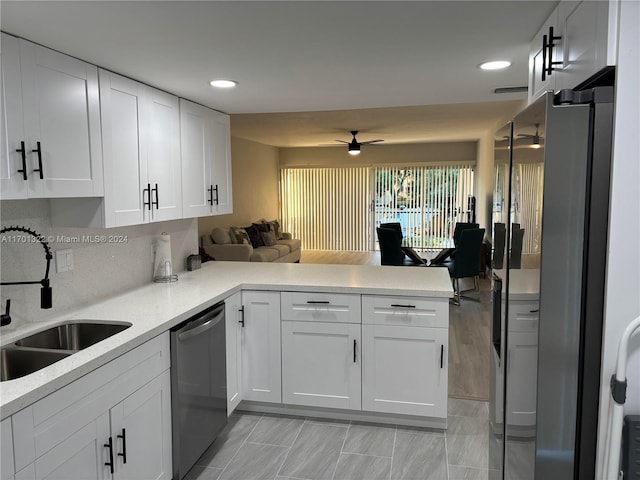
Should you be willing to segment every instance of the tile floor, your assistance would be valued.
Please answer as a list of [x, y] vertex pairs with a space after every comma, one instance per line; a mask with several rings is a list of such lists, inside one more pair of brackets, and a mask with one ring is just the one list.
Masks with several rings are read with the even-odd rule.
[[414, 429], [402, 426], [366, 424], [319, 419], [240, 413], [232, 415], [226, 428], [188, 474], [186, 480], [462, 480], [494, 480], [500, 476], [494, 463], [489, 460], [488, 403], [480, 401], [449, 399], [448, 428], [446, 432], [426, 429]]

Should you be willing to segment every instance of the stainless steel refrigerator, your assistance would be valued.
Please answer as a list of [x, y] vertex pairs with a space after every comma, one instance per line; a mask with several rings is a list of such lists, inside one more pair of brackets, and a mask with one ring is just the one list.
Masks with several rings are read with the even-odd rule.
[[[512, 480], [595, 479], [595, 468], [606, 250], [607, 240], [614, 94], [612, 85], [573, 91], [550, 92], [528, 107], [496, 134], [493, 218], [493, 275], [491, 349], [491, 454], [493, 463], [502, 466], [501, 477]], [[612, 83], [612, 72], [608, 72], [602, 83]]]

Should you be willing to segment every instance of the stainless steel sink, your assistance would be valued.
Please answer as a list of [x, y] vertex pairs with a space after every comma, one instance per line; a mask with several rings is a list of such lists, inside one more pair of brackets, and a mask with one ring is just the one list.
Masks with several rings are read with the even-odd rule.
[[125, 323], [106, 323], [82, 321], [74, 321], [58, 325], [37, 333], [30, 335], [15, 342], [16, 346], [24, 347], [67, 350], [77, 351], [88, 347], [128, 328], [132, 325]]
[[37, 371], [74, 353], [95, 344], [120, 332], [130, 327], [131, 323], [119, 322], [101, 322], [93, 320], [76, 320], [62, 323], [42, 331], [24, 337], [0, 349], [0, 360], [1, 381], [16, 379]]
[[0, 381], [16, 379], [37, 371], [58, 361], [71, 355], [71, 352], [44, 350], [34, 350], [8, 347], [10, 348], [3, 348], [0, 352]]

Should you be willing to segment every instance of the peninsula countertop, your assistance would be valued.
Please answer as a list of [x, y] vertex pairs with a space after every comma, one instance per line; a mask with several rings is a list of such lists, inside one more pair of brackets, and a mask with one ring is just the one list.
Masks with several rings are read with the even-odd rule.
[[25, 377], [3, 382], [0, 386], [0, 415], [3, 419], [171, 328], [207, 307], [225, 299], [237, 291], [246, 290], [348, 293], [378, 295], [410, 296], [443, 299], [452, 297], [453, 292], [447, 269], [443, 268], [263, 263], [235, 262], [211, 262], [204, 264], [200, 270], [181, 273], [178, 282], [170, 284], [151, 283], [134, 290], [69, 311], [46, 322], [27, 324], [2, 335], [3, 346], [61, 321], [78, 319], [130, 322], [131, 327], [111, 337]]

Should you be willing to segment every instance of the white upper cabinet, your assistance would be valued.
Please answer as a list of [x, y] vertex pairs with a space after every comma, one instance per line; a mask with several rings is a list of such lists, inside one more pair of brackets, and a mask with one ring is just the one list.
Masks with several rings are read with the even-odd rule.
[[182, 168], [183, 214], [184, 218], [225, 214], [232, 213], [232, 191], [230, 141], [230, 123], [229, 116], [180, 98], [180, 113]]
[[2, 34], [2, 113], [4, 124], [2, 138], [2, 199], [79, 197], [102, 196], [103, 184], [98, 83], [97, 67], [26, 41]]
[[558, 37], [558, 13], [559, 7], [556, 8], [546, 21], [532, 40], [530, 45], [529, 62], [529, 77], [528, 81], [529, 103], [531, 103], [548, 90], [554, 90], [556, 77], [555, 72], [549, 73], [549, 66], [557, 67], [561, 61], [560, 55], [562, 51], [557, 45], [558, 39], [553, 39], [553, 47], [548, 33], [552, 33], [554, 37]]
[[182, 218], [180, 153], [179, 148], [179, 115], [178, 98], [108, 71], [100, 70], [100, 88], [103, 144], [105, 169], [104, 226], [109, 227], [130, 225], [166, 220]]
[[529, 104], [534, 101], [548, 90], [573, 89], [606, 66], [615, 65], [618, 8], [619, 0], [599, 0], [595, 1], [585, 0], [561, 1], [533, 39], [531, 43], [529, 59]]

